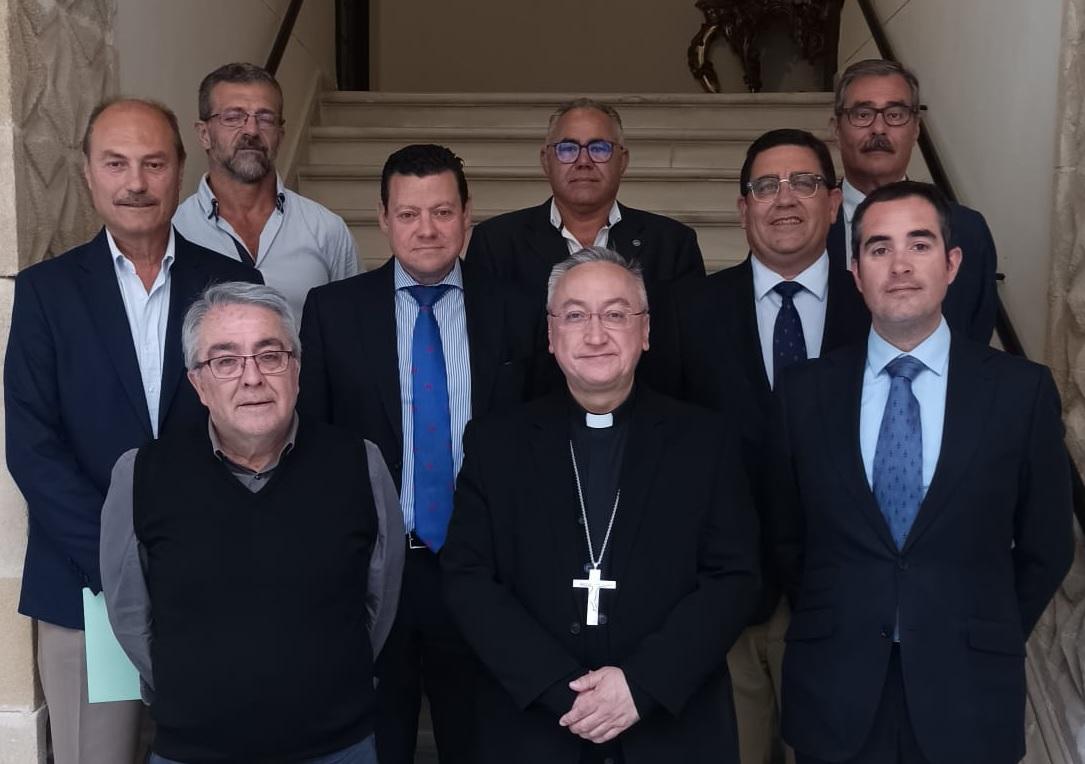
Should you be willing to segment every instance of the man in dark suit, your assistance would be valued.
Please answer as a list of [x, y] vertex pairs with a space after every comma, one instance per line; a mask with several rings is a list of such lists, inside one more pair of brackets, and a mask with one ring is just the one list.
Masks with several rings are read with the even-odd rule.
[[380, 225], [389, 238], [393, 259], [377, 270], [310, 291], [301, 328], [306, 360], [301, 372], [301, 414], [351, 429], [379, 446], [400, 492], [409, 545], [396, 623], [375, 669], [379, 678], [376, 735], [381, 764], [408, 764], [413, 761], [422, 686], [429, 700], [441, 762], [475, 762], [471, 710], [477, 664], [443, 607], [437, 555], [446, 533], [455, 475], [462, 459], [462, 432], [469, 418], [525, 400], [530, 392], [541, 347], [541, 317], [525, 298], [495, 282], [475, 265], [458, 260], [470, 222], [470, 203], [461, 160], [445, 147], [413, 144], [390, 155], [382, 172]]
[[545, 143], [540, 149], [540, 162], [552, 189], [552, 198], [537, 206], [503, 214], [477, 225], [472, 234], [466, 257], [506, 282], [516, 284], [543, 304], [547, 280], [552, 267], [580, 249], [594, 245], [610, 248], [642, 264], [650, 301], [654, 303], [658, 284], [704, 276], [704, 263], [692, 228], [663, 216], [627, 207], [616, 202], [620, 183], [629, 162], [629, 152], [624, 146], [621, 119], [615, 108], [591, 99], [582, 98], [561, 105], [551, 117]]
[[479, 762], [531, 764], [717, 762], [737, 764], [737, 742], [725, 656], [754, 606], [757, 586], [756, 519], [751, 509], [736, 436], [715, 415], [634, 386], [635, 367], [648, 342], [647, 296], [638, 269], [611, 250], [593, 247], [573, 255], [554, 269], [548, 292], [550, 345], [568, 387], [506, 415], [472, 423], [465, 438], [466, 461], [457, 487], [456, 507], [442, 559], [447, 599], [460, 628], [487, 668], [476, 702], [481, 730]]
[[[913, 73], [896, 62], [875, 59], [857, 62], [848, 67], [838, 80], [835, 94], [834, 115], [830, 124], [840, 150], [844, 170], [842, 214], [829, 232], [829, 253], [834, 267], [851, 268], [850, 250], [851, 230], [855, 209], [865, 196], [880, 186], [903, 179], [919, 135], [921, 106], [918, 80]], [[962, 262], [957, 276], [947, 293], [941, 310], [951, 329], [979, 342], [988, 343], [992, 336], [998, 300], [996, 282], [997, 254], [991, 233], [981, 213], [953, 202], [950, 206], [950, 225], [954, 238], [946, 246], [962, 249]]]
[[[739, 213], [751, 249], [746, 262], [717, 273], [675, 295], [668, 315], [674, 325], [655, 338], [666, 387], [681, 399], [729, 414], [742, 433], [745, 464], [758, 511], [767, 511], [767, 429], [774, 381], [786, 366], [863, 339], [869, 330], [869, 315], [848, 270], [830, 267], [825, 236], [838, 212], [841, 197], [828, 147], [805, 130], [782, 129], [766, 132], [750, 145], [740, 175]], [[729, 654], [743, 764], [769, 764], [778, 745], [778, 696], [788, 609], [780, 594], [779, 574], [767, 553], [762, 560], [763, 590], [759, 608]]]
[[959, 271], [961, 251], [947, 247], [950, 212], [945, 199], [930, 185], [904, 181], [875, 190], [857, 209], [853, 223], [854, 276], [873, 318], [868, 340], [788, 372], [779, 384], [780, 423], [774, 463], [780, 468], [772, 524], [793, 605], [783, 672], [783, 732], [803, 763], [1011, 764], [1024, 755], [1025, 641], [1072, 562], [1070, 482], [1057, 392], [1048, 369], [997, 351], [950, 330], [939, 309], [947, 288]]
[[170, 221], [177, 204], [185, 154], [174, 114], [164, 106], [146, 101], [127, 99], [102, 103], [91, 115], [83, 142], [85, 178], [104, 229], [90, 242], [25, 270], [17, 276], [11, 330], [5, 365], [7, 464], [28, 505], [29, 527], [19, 611], [38, 623], [38, 668], [49, 709], [54, 755], [58, 764], [134, 761], [140, 702], [87, 704], [82, 588], [100, 593], [99, 550], [100, 515], [114, 461], [126, 450], [142, 445], [168, 429], [201, 421], [207, 414], [184, 378], [180, 336], [183, 315], [190, 302], [211, 282], [233, 280], [261, 281], [258, 272], [188, 242], [173, 230]]

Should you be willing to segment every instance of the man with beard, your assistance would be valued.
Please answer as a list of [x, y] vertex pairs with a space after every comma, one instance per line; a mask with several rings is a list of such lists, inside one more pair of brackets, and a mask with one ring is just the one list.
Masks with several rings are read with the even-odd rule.
[[360, 270], [355, 243], [344, 221], [327, 208], [286, 188], [274, 169], [274, 161], [284, 133], [282, 116], [283, 96], [278, 82], [265, 69], [249, 63], [230, 63], [205, 76], [199, 88], [199, 118], [195, 124], [198, 138], [208, 157], [208, 171], [200, 181], [197, 192], [181, 203], [173, 222], [184, 236], [199, 244], [260, 269], [266, 283], [286, 296], [296, 316], [300, 316], [309, 288], [354, 275]]
[[[915, 74], [894, 61], [871, 59], [851, 64], [839, 78], [835, 93], [834, 116], [829, 123], [839, 146], [845, 178], [842, 184], [842, 212], [830, 230], [828, 244], [830, 258], [834, 266], [852, 268], [854, 254], [850, 250], [852, 222], [858, 204], [876, 188], [904, 179], [920, 130], [920, 110], [919, 84]], [[948, 290], [942, 309], [950, 328], [982, 343], [989, 343], [993, 331], [997, 302], [995, 273], [997, 264], [996, 250], [990, 230], [980, 212], [952, 202], [950, 228], [955, 238], [946, 248], [960, 247], [962, 254], [962, 263], [957, 277]]]

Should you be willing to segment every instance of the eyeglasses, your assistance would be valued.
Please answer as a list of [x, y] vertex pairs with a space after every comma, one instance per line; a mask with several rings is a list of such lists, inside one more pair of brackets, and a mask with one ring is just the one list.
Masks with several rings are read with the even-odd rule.
[[226, 111], [209, 115], [204, 122], [217, 118], [224, 127], [235, 129], [243, 127], [250, 117], [253, 118], [258, 128], [264, 130], [279, 128], [283, 123], [278, 114], [268, 111], [249, 112], [238, 109], [232, 109]]
[[588, 326], [593, 316], [599, 318], [600, 322], [604, 328], [615, 330], [625, 329], [632, 325], [634, 317], [648, 314], [647, 310], [636, 312], [617, 309], [608, 310], [596, 313], [575, 309], [557, 313], [549, 313], [550, 317], [556, 318], [562, 328], [572, 328]]
[[195, 368], [206, 366], [216, 379], [227, 380], [240, 378], [244, 372], [248, 359], [252, 359], [255, 363], [258, 370], [265, 375], [274, 375], [286, 372], [290, 359], [294, 356], [294, 352], [290, 350], [267, 350], [259, 353], [246, 355], [226, 355], [218, 356], [196, 364]]
[[864, 128], [872, 125], [878, 114], [882, 115], [884, 121], [887, 126], [898, 127], [908, 124], [911, 120], [913, 115], [927, 108], [923, 106], [915, 107], [904, 104], [892, 104], [883, 108], [876, 108], [868, 106], [856, 106], [849, 109], [841, 109], [842, 113], [847, 116], [848, 121], [853, 127]]
[[555, 142], [547, 145], [554, 149], [554, 154], [558, 161], [564, 164], [571, 164], [577, 161], [582, 150], [586, 149], [592, 162], [599, 163], [606, 163], [612, 158], [615, 147], [625, 149], [622, 145], [601, 139], [597, 139], [584, 144], [569, 140]]
[[825, 184], [825, 178], [819, 174], [804, 172], [797, 172], [784, 179], [774, 175], [767, 175], [749, 181], [746, 185], [747, 189], [758, 202], [771, 202], [777, 197], [783, 183], [788, 183], [792, 194], [799, 198], [809, 198], [815, 195], [820, 185]]

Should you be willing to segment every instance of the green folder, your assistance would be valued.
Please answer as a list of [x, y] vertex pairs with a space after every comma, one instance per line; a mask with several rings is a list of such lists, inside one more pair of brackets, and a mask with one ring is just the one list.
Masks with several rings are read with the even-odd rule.
[[100, 593], [94, 596], [87, 587], [82, 589], [85, 626], [86, 658], [89, 702], [93, 703], [141, 699], [139, 676], [135, 667], [123, 651], [115, 636], [108, 620], [104, 596]]

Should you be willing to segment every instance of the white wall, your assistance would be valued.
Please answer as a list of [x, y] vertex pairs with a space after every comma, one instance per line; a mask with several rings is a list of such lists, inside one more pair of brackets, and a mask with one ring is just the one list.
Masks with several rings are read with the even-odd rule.
[[[1030, 357], [1044, 361], [1052, 216], [1058, 72], [1063, 0], [875, 0], [875, 5], [897, 57], [920, 77], [922, 101], [929, 105], [926, 122], [961, 201], [985, 214], [999, 251], [999, 269], [1007, 276], [1000, 293]], [[854, 0], [846, 0], [840, 47], [841, 68], [852, 61], [878, 56]]]
[[[169, 105], [178, 115], [189, 156], [186, 168], [184, 194], [190, 193], [206, 168], [204, 154], [196, 140], [192, 126], [197, 116], [197, 90], [202, 77], [220, 65], [234, 61], [248, 61], [262, 65], [266, 62], [289, 0], [117, 0], [114, 40], [119, 62], [120, 91], [125, 94], [152, 97]], [[305, 0], [277, 77], [284, 91], [287, 136], [279, 156], [278, 167], [285, 175], [293, 164], [298, 140], [308, 123], [308, 111], [317, 92], [335, 81], [334, 46], [334, 0]]]

